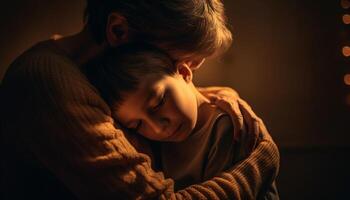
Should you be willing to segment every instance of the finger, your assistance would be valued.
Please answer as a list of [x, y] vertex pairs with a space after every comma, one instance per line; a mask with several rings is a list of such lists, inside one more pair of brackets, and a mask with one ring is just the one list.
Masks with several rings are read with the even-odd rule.
[[260, 120], [256, 115], [251, 108], [244, 100], [240, 99], [238, 100], [239, 104], [239, 108], [241, 109], [243, 117], [244, 117], [248, 126], [248, 131], [247, 148], [250, 153], [254, 148], [255, 148], [259, 137], [260, 129]]
[[242, 99], [238, 99], [237, 102], [238, 100], [239, 105], [241, 105], [248, 113], [252, 118], [256, 118], [257, 119], [259, 118], [254, 112], [251, 107], [246, 101]]
[[229, 98], [233, 98], [235, 99], [239, 98], [239, 97], [238, 93], [234, 90], [230, 88], [222, 88], [221, 90], [217, 91], [217, 93], [216, 94], [220, 96], [225, 97], [225, 96]]
[[228, 92], [220, 91], [222, 92], [215, 93], [207, 92], [209, 93], [204, 93], [203, 95], [213, 102], [219, 99], [228, 99], [232, 102], [233, 102], [237, 100], [237, 97], [232, 94], [233, 93]]
[[259, 137], [261, 137], [261, 139], [273, 141], [273, 140], [270, 135], [269, 132], [266, 127], [263, 121], [259, 118], [260, 122], [259, 120], [260, 124], [259, 122]]
[[250, 151], [251, 153], [256, 147], [258, 142], [259, 136], [259, 122], [255, 120], [253, 120], [253, 124], [252, 127], [254, 128], [252, 133], [252, 137], [250, 137], [250, 141], [248, 141], [248, 148]]
[[208, 98], [208, 99], [211, 103], [215, 104], [215, 103], [219, 98], [217, 95], [213, 94], [208, 94], [207, 93], [206, 98]]
[[232, 120], [237, 122], [234, 125], [235, 128], [236, 126], [234, 133], [234, 140], [237, 141], [238, 141], [241, 136], [242, 133], [244, 129], [244, 120], [243, 113], [242, 115], [240, 108], [239, 110], [239, 106], [237, 102], [233, 103], [231, 103], [233, 109], [234, 115], [230, 115], [232, 116], [230, 117], [234, 119]]
[[205, 87], [197, 87], [196, 89], [202, 94], [206, 97], [208, 97], [210, 95], [216, 95], [216, 97], [218, 92], [217, 91], [213, 91]]
[[199, 92], [203, 93], [206, 89], [206, 87], [202, 87], [196, 86], [196, 88]]
[[209, 87], [203, 87], [199, 88], [199, 91], [203, 94], [210, 94], [208, 93], [216, 94], [220, 91], [225, 90], [224, 87], [211, 86]]
[[252, 151], [253, 150], [252, 147], [254, 145], [254, 141], [256, 137], [255, 133], [251, 131], [251, 126], [252, 120], [247, 114], [245, 110], [242, 110], [242, 114], [245, 120], [245, 122], [247, 125], [247, 129], [248, 129], [244, 136], [245, 138], [245, 143], [244, 141], [245, 147], [245, 149], [248, 153], [249, 155]]
[[240, 97], [239, 96], [237, 92], [231, 88], [227, 87], [220, 87], [213, 86], [205, 88], [198, 87], [200, 88], [197, 88], [203, 95], [207, 97], [209, 95], [216, 95], [222, 98], [226, 98], [225, 97], [232, 100], [233, 101]]
[[210, 87], [205, 87], [204, 89], [209, 92], [216, 92], [223, 89], [223, 87], [213, 86], [208, 86]]

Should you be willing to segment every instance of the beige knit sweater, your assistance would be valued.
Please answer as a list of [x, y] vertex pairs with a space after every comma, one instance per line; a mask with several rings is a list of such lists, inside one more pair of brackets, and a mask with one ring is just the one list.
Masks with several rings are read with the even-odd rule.
[[180, 191], [173, 192], [173, 182], [169, 179], [164, 179], [162, 173], [156, 173], [151, 168], [151, 162], [148, 156], [137, 152], [127, 140], [121, 130], [116, 128], [109, 108], [101, 98], [96, 90], [87, 80], [78, 67], [67, 57], [46, 42], [38, 44], [17, 58], [9, 68], [2, 83], [1, 97], [2, 144], [5, 149], [7, 157], [26, 158], [31, 165], [40, 165], [52, 173], [71, 191], [80, 199], [147, 199], [151, 198], [172, 199], [255, 199], [264, 184], [269, 184], [276, 176], [279, 166], [279, 151], [269, 135], [263, 134], [263, 139], [252, 154], [246, 159], [229, 170], [212, 179], [201, 184], [193, 185]]

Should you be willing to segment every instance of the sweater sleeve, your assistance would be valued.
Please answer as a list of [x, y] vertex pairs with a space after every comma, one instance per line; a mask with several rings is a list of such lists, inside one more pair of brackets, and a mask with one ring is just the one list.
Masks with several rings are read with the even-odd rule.
[[28, 149], [42, 165], [52, 172], [76, 195], [82, 199], [146, 199], [158, 196], [167, 190], [171, 190], [172, 181], [163, 177], [161, 173], [156, 173], [151, 168], [149, 156], [137, 152], [124, 136], [123, 132], [115, 127], [109, 108], [73, 63], [58, 56], [40, 54], [33, 56], [27, 56], [14, 63], [9, 70], [3, 82], [7, 97], [5, 101], [7, 120], [12, 122], [6, 124], [12, 135], [11, 139], [16, 141], [24, 149]]
[[242, 199], [256, 199], [264, 185], [272, 182], [277, 176], [279, 168], [279, 152], [277, 147], [270, 136], [263, 123], [261, 121], [260, 126], [260, 131], [261, 140], [254, 151], [248, 157], [224, 172], [221, 173], [209, 180], [202, 183], [190, 186], [176, 193], [173, 197], [173, 199], [209, 199], [213, 200], [226, 199], [233, 199], [237, 200]]

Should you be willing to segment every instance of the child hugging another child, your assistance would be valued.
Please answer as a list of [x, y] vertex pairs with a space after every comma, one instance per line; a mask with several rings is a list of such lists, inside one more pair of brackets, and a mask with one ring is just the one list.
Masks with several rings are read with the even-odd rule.
[[[134, 131], [148, 139], [156, 142], [155, 160], [159, 168], [167, 177], [175, 180], [175, 189], [178, 190], [190, 185], [208, 180], [217, 174], [233, 166], [246, 156], [243, 151], [244, 143], [244, 138], [240, 138], [239, 142], [235, 141], [233, 136], [234, 128], [230, 116], [213, 104], [197, 90], [192, 81], [193, 75], [191, 69], [184, 63], [175, 63], [167, 54], [156, 48], [147, 44], [134, 43], [125, 45], [116, 49], [110, 49], [101, 57], [92, 62], [85, 68], [87, 76], [99, 91], [101, 95], [110, 106], [114, 116], [123, 127]], [[271, 182], [271, 186], [265, 186], [266, 190], [260, 192], [259, 199], [279, 199], [275, 185]]]

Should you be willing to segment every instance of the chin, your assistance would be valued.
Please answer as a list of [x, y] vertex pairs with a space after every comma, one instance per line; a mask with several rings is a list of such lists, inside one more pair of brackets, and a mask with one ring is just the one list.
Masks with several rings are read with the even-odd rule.
[[192, 129], [187, 129], [189, 130], [185, 130], [174, 138], [173, 139], [174, 142], [181, 142], [187, 139], [190, 135], [192, 131]]
[[172, 141], [175, 142], [181, 142], [185, 140], [186, 138], [187, 140], [188, 135], [184, 135], [186, 134], [182, 135], [178, 137], [173, 139]]

